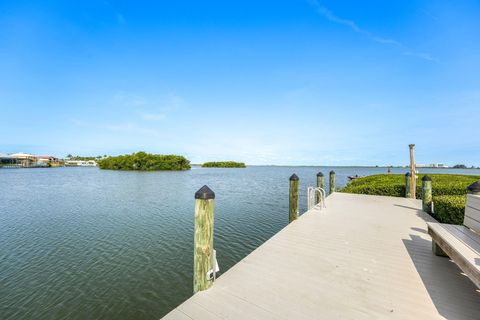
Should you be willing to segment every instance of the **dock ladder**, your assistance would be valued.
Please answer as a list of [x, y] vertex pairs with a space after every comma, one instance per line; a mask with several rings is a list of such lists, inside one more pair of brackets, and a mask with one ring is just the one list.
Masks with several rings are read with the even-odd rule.
[[315, 206], [320, 206], [320, 208], [326, 208], [325, 201], [325, 199], [326, 193], [324, 189], [317, 187], [308, 187], [307, 190], [307, 194], [308, 210], [312, 209]]

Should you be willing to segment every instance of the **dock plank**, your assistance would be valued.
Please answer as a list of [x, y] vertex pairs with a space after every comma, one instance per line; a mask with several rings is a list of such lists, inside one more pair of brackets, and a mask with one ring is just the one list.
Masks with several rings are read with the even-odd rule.
[[445, 258], [433, 255], [431, 251], [431, 240], [427, 232], [426, 222], [435, 222], [433, 218], [421, 211], [421, 201], [411, 199], [336, 193], [326, 199], [327, 208], [321, 210], [314, 208], [286, 227], [217, 279], [212, 288], [196, 294], [169, 314], [166, 319], [183, 319], [183, 314], [193, 319], [206, 319], [205, 312], [212, 315], [211, 319], [382, 319], [476, 319], [480, 313], [480, 294], [476, 288], [454, 263]]

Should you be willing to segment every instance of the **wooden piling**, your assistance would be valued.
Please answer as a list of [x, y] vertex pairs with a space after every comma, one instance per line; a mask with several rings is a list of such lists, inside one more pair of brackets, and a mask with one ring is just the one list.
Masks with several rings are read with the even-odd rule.
[[[318, 172], [316, 176], [317, 178], [317, 188], [325, 189], [324, 188], [324, 176], [322, 172]], [[319, 192], [315, 192], [315, 204], [321, 203], [320, 202], [320, 196]]]
[[415, 199], [416, 197], [416, 178], [415, 165], [414, 152], [414, 148], [415, 144], [409, 144], [410, 156], [410, 171], [412, 178], [410, 183], [411, 197]]
[[332, 169], [329, 174], [329, 194], [331, 194], [335, 192], [335, 173]]
[[432, 180], [429, 176], [425, 175], [422, 179], [422, 208], [424, 212], [431, 214], [432, 212]]
[[213, 283], [212, 271], [214, 267], [213, 254], [214, 219], [214, 202], [215, 194], [206, 184], [195, 193], [195, 215], [194, 248], [194, 278], [193, 289], [194, 293], [208, 289]]
[[298, 194], [299, 192], [299, 177], [295, 174], [294, 174], [290, 177], [289, 200], [289, 221], [290, 223], [298, 218], [299, 214], [298, 204], [299, 202]]
[[467, 193], [475, 195], [480, 195], [480, 181], [478, 181], [472, 184], [467, 187]]
[[412, 194], [411, 193], [411, 177], [412, 177], [410, 172], [407, 172], [405, 175], [405, 197], [407, 198], [411, 198]]

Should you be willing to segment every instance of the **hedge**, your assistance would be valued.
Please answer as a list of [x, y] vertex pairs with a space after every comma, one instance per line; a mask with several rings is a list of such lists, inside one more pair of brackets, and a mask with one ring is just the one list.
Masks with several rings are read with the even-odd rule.
[[[432, 179], [432, 191], [435, 213], [431, 214], [441, 223], [462, 224], [464, 214], [466, 198], [466, 188], [473, 183], [480, 180], [480, 176], [464, 175], [438, 174], [428, 174]], [[397, 174], [383, 174], [381, 175], [373, 175], [357, 179], [353, 181], [340, 191], [349, 193], [401, 197], [405, 197], [405, 175]], [[417, 174], [416, 187], [416, 195], [417, 199], [421, 199], [422, 191], [422, 179], [425, 174]]]
[[[357, 179], [353, 181], [340, 191], [350, 193], [403, 197], [405, 196], [405, 176], [400, 174], [384, 174], [380, 175], [373, 175]], [[438, 174], [428, 174], [432, 179], [432, 192], [433, 196], [444, 195], [465, 195], [467, 186], [479, 180], [480, 176], [464, 175]], [[425, 174], [417, 174], [416, 187], [416, 193], [417, 199], [421, 199], [422, 179]]]
[[434, 209], [433, 217], [440, 222], [444, 223], [461, 225], [463, 223], [465, 207], [466, 203], [466, 195], [443, 195], [439, 196], [433, 197]]

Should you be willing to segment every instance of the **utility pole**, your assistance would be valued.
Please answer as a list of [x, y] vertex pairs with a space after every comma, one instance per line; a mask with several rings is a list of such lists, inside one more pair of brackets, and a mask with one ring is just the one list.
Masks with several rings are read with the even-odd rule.
[[411, 190], [411, 197], [414, 199], [416, 199], [416, 183], [415, 168], [414, 149], [415, 144], [409, 144], [410, 156], [410, 163], [411, 179], [410, 184], [411, 182], [410, 192]]

